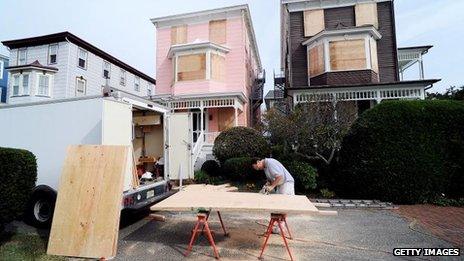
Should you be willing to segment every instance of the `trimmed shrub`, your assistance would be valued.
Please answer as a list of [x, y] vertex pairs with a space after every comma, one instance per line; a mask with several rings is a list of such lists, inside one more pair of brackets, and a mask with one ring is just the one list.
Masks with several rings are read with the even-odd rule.
[[361, 115], [343, 141], [336, 173], [334, 178], [336, 193], [342, 197], [359, 198], [371, 198], [403, 204], [409, 204], [431, 202], [442, 194], [458, 198], [464, 196], [463, 180], [464, 144], [464, 103], [449, 101], [392, 101], [383, 103]]
[[202, 184], [209, 184], [210, 180], [210, 178], [208, 174], [204, 171], [203, 170], [199, 170], [194, 172], [194, 177], [195, 183]]
[[217, 161], [213, 160], [208, 160], [204, 162], [201, 168], [201, 170], [208, 174], [208, 175], [212, 177], [216, 177], [220, 176], [220, 167]]
[[227, 179], [234, 181], [244, 181], [257, 180], [261, 180], [265, 179], [264, 173], [261, 171], [257, 171], [252, 168], [252, 158], [248, 157], [243, 157], [239, 158], [235, 158], [227, 159], [224, 163], [222, 169], [222, 176]]
[[283, 164], [291, 174], [295, 181], [295, 188], [296, 192], [301, 193], [307, 193], [312, 190], [316, 189], [317, 185], [316, 178], [317, 180], [317, 173], [316, 169], [309, 164], [305, 162], [297, 161], [291, 161]]
[[264, 157], [269, 155], [269, 146], [267, 142], [263, 136], [257, 131], [251, 128], [243, 127], [235, 127], [224, 131], [217, 137], [214, 143], [213, 152], [214, 156], [223, 164], [227, 159], [243, 157]]
[[34, 188], [37, 176], [37, 166], [35, 157], [30, 151], [8, 148], [0, 148], [0, 224], [0, 228], [5, 224], [14, 220], [22, 215], [33, 188]]

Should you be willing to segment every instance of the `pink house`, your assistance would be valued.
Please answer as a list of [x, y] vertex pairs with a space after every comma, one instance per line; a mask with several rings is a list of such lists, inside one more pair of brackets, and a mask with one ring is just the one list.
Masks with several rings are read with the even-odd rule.
[[156, 60], [157, 82], [155, 93], [152, 99], [164, 103], [176, 112], [192, 112], [191, 128], [194, 142], [201, 138], [207, 143], [211, 143], [219, 132], [234, 126], [252, 126], [260, 116], [260, 108], [263, 98], [264, 72], [262, 68], [248, 5], [236, 6], [151, 19], [156, 28]]

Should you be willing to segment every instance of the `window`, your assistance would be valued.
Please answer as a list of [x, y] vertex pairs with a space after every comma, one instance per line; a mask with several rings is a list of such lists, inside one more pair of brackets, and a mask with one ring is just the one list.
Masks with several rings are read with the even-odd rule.
[[366, 60], [365, 39], [361, 40], [352, 40], [334, 41], [329, 43], [330, 49], [330, 65], [332, 71], [355, 70], [367, 69]]
[[111, 64], [109, 62], [105, 61], [103, 63], [103, 78], [108, 79], [110, 79], [110, 74]]
[[82, 96], [86, 95], [86, 80], [81, 77], [78, 77], [76, 83], [76, 96]]
[[175, 26], [171, 27], [171, 45], [183, 44], [187, 43], [187, 25], [183, 25], [181, 26]]
[[4, 65], [4, 61], [2, 60], [0, 60], [0, 79], [3, 79]]
[[325, 23], [324, 12], [323, 8], [318, 10], [310, 10], [304, 11], [304, 35], [305, 37], [309, 37], [313, 36], [317, 34], [325, 29]]
[[147, 95], [150, 96], [151, 96], [153, 92], [153, 85], [149, 83], [148, 82]]
[[122, 69], [120, 71], [120, 85], [125, 86], [126, 82], [126, 71]]
[[209, 21], [209, 38], [210, 42], [216, 43], [218, 44], [222, 44], [226, 43], [226, 20], [224, 19], [224, 20]]
[[134, 82], [134, 90], [138, 92], [140, 91], [140, 78], [136, 76]]
[[[211, 54], [211, 79], [218, 81], [224, 81], [225, 79], [225, 57], [217, 54]], [[246, 64], [249, 65], [249, 63]]]
[[20, 81], [20, 75], [14, 75], [13, 78], [13, 84], [12, 89], [13, 87], [13, 91], [12, 95], [14, 96], [16, 96], [20, 95], [19, 93], [20, 89], [19, 91]]
[[83, 69], [87, 69], [87, 60], [88, 52], [83, 49], [79, 48], [78, 51], [78, 67], [79, 67]]
[[50, 96], [50, 75], [46, 75], [40, 74], [38, 76], [38, 80], [37, 95], [42, 96]]
[[12, 96], [29, 95], [29, 89], [30, 91], [29, 84], [29, 74], [15, 74], [14, 76], [13, 74], [12, 89]]
[[314, 77], [321, 74], [325, 72], [324, 53], [324, 48], [322, 44], [320, 44], [310, 49], [308, 54], [309, 68], [309, 73], [310, 77]]
[[58, 48], [58, 44], [50, 44], [48, 50], [48, 64], [56, 64], [57, 62], [57, 56]]
[[206, 56], [205, 52], [200, 54], [184, 55], [177, 57], [177, 74], [176, 81], [202, 80], [206, 79]]
[[27, 61], [27, 49], [25, 48], [18, 50], [17, 65], [25, 65]]

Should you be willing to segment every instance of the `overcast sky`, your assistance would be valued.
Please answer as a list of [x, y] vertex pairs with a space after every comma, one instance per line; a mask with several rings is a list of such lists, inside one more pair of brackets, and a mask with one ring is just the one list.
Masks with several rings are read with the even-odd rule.
[[[155, 76], [155, 29], [149, 18], [248, 3], [250, 7], [262, 61], [268, 75], [266, 91], [273, 88], [272, 73], [280, 68], [280, 41], [279, 0], [130, 0], [45, 0], [37, 1], [15, 0], [0, 0], [0, 8], [3, 12], [0, 21], [0, 41], [36, 36], [64, 31], [69, 31], [149, 75]], [[435, 46], [425, 58], [426, 77], [444, 79], [432, 90], [441, 92], [451, 85], [464, 86], [464, 51], [462, 47], [464, 40], [464, 17], [461, 13], [464, 9], [464, 1], [448, 0], [396, 0], [395, 4], [398, 47], [433, 44]], [[413, 69], [406, 75], [408, 79], [418, 78], [418, 71]], [[9, 55], [7, 49], [1, 45], [0, 53]]]

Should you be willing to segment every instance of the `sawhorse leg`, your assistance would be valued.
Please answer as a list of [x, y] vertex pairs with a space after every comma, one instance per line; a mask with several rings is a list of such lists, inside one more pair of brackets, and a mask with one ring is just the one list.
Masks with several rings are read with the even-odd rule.
[[202, 231], [201, 232], [199, 228], [201, 224], [203, 227], [206, 233], [207, 238], [209, 242], [213, 249], [214, 253], [216, 259], [219, 259], [219, 255], [210, 229], [208, 225], [207, 218], [207, 214], [202, 213], [197, 215], [197, 221], [193, 230], [191, 238], [186, 253], [183, 255], [188, 256], [192, 249], [198, 234], [200, 234]]
[[[226, 230], [225, 226], [223, 222], [222, 217], [219, 211], [217, 211], [218, 216], [221, 224], [222, 229], [224, 233], [224, 236], [229, 236], [229, 234]], [[206, 211], [208, 212], [205, 212], [207, 216], [206, 219], [207, 222], [210, 216], [211, 212], [212, 211]], [[205, 227], [203, 226], [201, 233], [203, 233]]]
[[282, 221], [285, 225], [288, 233], [290, 238], [291, 238], [291, 234], [286, 221], [286, 215], [284, 214], [271, 214], [271, 219], [267, 228], [267, 230], [265, 234], [265, 239], [259, 259], [262, 259], [263, 254], [269, 238], [272, 233], [275, 222], [277, 224], [279, 228], [280, 234], [284, 242], [286, 248], [291, 260], [293, 261], [294, 260], [291, 252], [286, 239], [282, 224]]

